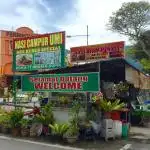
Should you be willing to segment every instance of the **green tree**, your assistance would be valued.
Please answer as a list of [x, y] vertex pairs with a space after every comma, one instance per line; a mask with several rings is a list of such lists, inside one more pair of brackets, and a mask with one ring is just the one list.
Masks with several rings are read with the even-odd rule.
[[144, 29], [149, 25], [150, 21], [150, 3], [143, 1], [139, 1], [141, 2], [133, 2], [123, 3], [120, 9], [115, 12], [113, 12], [112, 16], [109, 18], [108, 29], [112, 31], [120, 33], [120, 34], [128, 36], [130, 40], [132, 40], [136, 43], [138, 43], [142, 49], [142, 51], [146, 54], [149, 59], [150, 57], [150, 53], [147, 47], [143, 38]]
[[142, 65], [143, 63], [144, 68], [147, 72], [148, 73], [150, 74], [150, 59], [142, 58], [141, 61]]
[[140, 45], [135, 44], [137, 45], [131, 46], [126, 50], [126, 56], [131, 58], [135, 60], [138, 60], [143, 66], [143, 68], [145, 72], [150, 74], [150, 60], [144, 52], [140, 49], [138, 49], [139, 47], [138, 46]]

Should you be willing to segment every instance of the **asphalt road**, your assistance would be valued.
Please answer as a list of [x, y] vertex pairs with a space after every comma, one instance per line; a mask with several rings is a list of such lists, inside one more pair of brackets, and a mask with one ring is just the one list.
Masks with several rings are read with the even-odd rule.
[[139, 143], [135, 142], [137, 143], [133, 143], [132, 146], [133, 150], [150, 150], [150, 144]]
[[102, 143], [98, 144], [99, 143], [95, 144], [94, 143], [90, 146], [86, 146], [90, 143], [88, 142], [83, 144], [85, 145], [81, 148], [76, 148], [65, 146], [49, 144], [49, 143], [38, 142], [26, 140], [23, 140], [0, 136], [0, 150], [120, 150], [123, 146], [127, 144], [132, 145], [133, 150], [150, 150], [150, 144], [149, 144], [138, 142], [127, 140], [129, 141], [121, 141], [107, 142], [107, 143], [103, 141]]
[[77, 149], [69, 147], [65, 147], [57, 145], [53, 145], [55, 146], [48, 144], [41, 144], [37, 142], [32, 142], [22, 141], [10, 139], [0, 139], [0, 150], [80, 150], [82, 149]]

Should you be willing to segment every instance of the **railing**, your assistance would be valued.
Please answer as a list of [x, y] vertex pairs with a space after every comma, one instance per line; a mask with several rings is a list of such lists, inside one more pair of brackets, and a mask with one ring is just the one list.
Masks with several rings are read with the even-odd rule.
[[27, 115], [35, 115], [40, 113], [40, 108], [33, 106], [35, 107], [23, 105], [19, 104], [9, 103], [0, 103], [0, 105], [4, 106], [8, 106], [19, 107], [23, 108], [32, 109], [31, 111], [24, 112], [25, 117]]

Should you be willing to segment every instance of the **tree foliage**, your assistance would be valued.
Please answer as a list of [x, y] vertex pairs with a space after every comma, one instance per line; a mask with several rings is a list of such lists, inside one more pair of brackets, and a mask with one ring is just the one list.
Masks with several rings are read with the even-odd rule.
[[143, 65], [144, 66], [144, 70], [148, 71], [146, 72], [150, 74], [150, 59], [143, 58], [142, 57], [141, 62]]
[[140, 45], [145, 54], [150, 58], [150, 54], [146, 47], [145, 42], [143, 38], [143, 34], [146, 27], [149, 25], [150, 21], [150, 5], [149, 3], [144, 1], [139, 1], [141, 2], [133, 2], [123, 3], [122, 7], [118, 10], [112, 14], [113, 15], [109, 18], [108, 29], [112, 31], [117, 32], [121, 34], [125, 35], [129, 37], [129, 39], [133, 40]]
[[135, 46], [132, 46], [126, 50], [126, 56], [131, 58], [135, 60], [137, 60], [141, 63], [143, 67], [143, 71], [145, 71], [145, 72], [150, 74], [150, 60], [147, 56], [143, 51], [138, 49], [138, 45], [133, 45]]

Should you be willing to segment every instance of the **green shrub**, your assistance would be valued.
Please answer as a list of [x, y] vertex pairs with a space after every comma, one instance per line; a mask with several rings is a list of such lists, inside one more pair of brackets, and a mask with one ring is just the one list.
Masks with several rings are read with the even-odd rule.
[[64, 123], [65, 124], [59, 124], [55, 123], [54, 125], [50, 124], [49, 126], [51, 129], [53, 134], [56, 135], [63, 136], [67, 131], [69, 127], [69, 125]]

